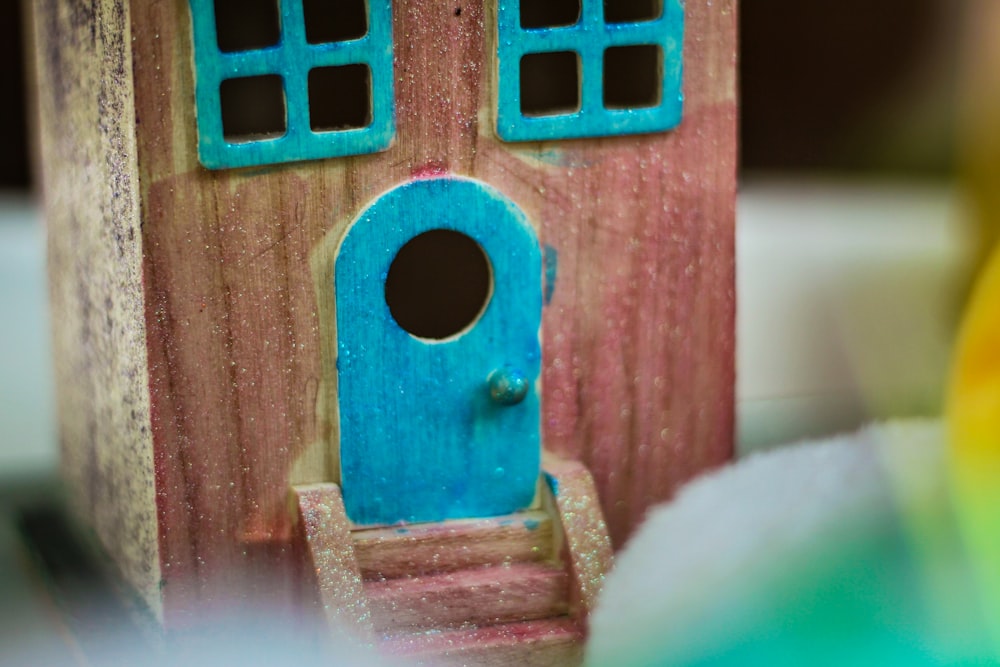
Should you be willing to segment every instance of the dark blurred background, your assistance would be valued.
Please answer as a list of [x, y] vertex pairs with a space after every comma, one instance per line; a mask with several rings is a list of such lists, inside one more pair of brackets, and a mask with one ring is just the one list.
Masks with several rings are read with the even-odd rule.
[[[931, 175], [948, 173], [952, 165], [953, 123], [960, 0], [846, 0], [815, 2], [804, 0], [743, 0], [740, 7], [742, 108], [741, 113], [742, 165], [745, 170], [816, 171], [881, 171], [908, 174]], [[0, 188], [25, 188], [30, 185], [25, 108], [23, 104], [25, 86], [24, 47], [19, 2], [4, 2], [0, 4], [0, 84], [9, 102], [0, 106], [0, 120], [8, 135], [0, 155]]]
[[0, 90], [8, 91], [3, 97], [8, 101], [0, 106], [0, 127], [5, 128], [7, 134], [0, 143], [0, 188], [11, 189], [24, 189], [30, 186], [30, 173], [28, 152], [28, 131], [26, 123], [25, 95], [25, 72], [24, 42], [22, 38], [23, 21], [19, 2], [0, 2]]
[[953, 123], [955, 108], [959, 33], [963, 4], [962, 0], [846, 0], [813, 2], [800, 0], [746, 0], [741, 3], [741, 114], [742, 162], [744, 169], [793, 170], [870, 170], [900, 172], [943, 173], [952, 168]]

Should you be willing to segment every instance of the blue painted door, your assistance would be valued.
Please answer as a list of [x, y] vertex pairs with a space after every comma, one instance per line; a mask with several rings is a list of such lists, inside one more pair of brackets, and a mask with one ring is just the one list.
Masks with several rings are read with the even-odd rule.
[[[416, 180], [389, 191], [363, 212], [346, 234], [338, 251], [335, 272], [338, 354], [337, 358], [341, 482], [347, 513], [354, 523], [370, 525], [498, 515], [524, 508], [533, 501], [540, 469], [539, 400], [536, 385], [540, 367], [541, 261], [538, 240], [520, 209], [496, 190], [480, 182], [456, 177]], [[484, 302], [467, 326], [452, 335], [417, 336], [403, 327], [399, 308], [391, 308], [386, 283], [407, 252], [430, 233], [463, 239], [482, 252], [489, 283]], [[465, 281], [453, 280], [456, 290]]]

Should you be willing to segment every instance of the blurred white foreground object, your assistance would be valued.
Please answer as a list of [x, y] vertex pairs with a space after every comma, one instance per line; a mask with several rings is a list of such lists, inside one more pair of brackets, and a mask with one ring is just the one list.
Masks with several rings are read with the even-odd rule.
[[965, 658], [982, 656], [984, 648], [981, 620], [949, 509], [941, 424], [930, 421], [902, 421], [868, 428], [859, 433], [762, 453], [689, 484], [674, 501], [655, 510], [617, 559], [592, 618], [586, 663], [591, 666], [668, 665], [964, 664]]

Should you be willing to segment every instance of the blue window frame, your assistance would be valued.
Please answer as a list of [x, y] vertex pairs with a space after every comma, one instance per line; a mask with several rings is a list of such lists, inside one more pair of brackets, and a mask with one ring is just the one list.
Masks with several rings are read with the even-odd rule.
[[[505, 141], [533, 141], [622, 135], [666, 131], [680, 124], [683, 98], [681, 89], [684, 12], [681, 0], [664, 0], [652, 4], [659, 14], [636, 20], [605, 17], [605, 4], [614, 0], [580, 0], [578, 18], [569, 25], [522, 27], [521, 4], [548, 0], [507, 0], [498, 4], [498, 84], [497, 135]], [[529, 97], [531, 79], [537, 68], [549, 68], [548, 75], [541, 78], [541, 101]], [[647, 80], [627, 84], [637, 74]], [[546, 84], [569, 81], [569, 87]], [[575, 74], [577, 90], [574, 97], [572, 82]]]
[[[199, 160], [211, 169], [238, 167], [372, 153], [387, 149], [395, 136], [391, 12], [390, 0], [365, 0], [367, 29], [362, 36], [321, 43], [309, 42], [303, 0], [274, 0], [278, 30], [273, 45], [237, 50], [225, 43], [226, 51], [219, 46], [215, 0], [190, 0], [194, 39]], [[326, 112], [317, 105], [321, 95], [331, 95], [330, 100], [351, 101], [354, 116]], [[249, 99], [254, 112], [271, 120], [262, 124], [244, 118], [237, 124], [227, 123], [227, 105], [240, 114]], [[316, 41], [316, 29], [308, 34]]]

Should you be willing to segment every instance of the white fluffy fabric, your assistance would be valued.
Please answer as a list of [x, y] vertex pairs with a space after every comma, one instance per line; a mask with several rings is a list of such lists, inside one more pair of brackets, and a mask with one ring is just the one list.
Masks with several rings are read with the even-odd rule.
[[901, 508], [946, 507], [944, 435], [940, 421], [920, 420], [873, 425], [855, 434], [799, 444], [753, 456], [689, 483], [672, 502], [654, 509], [618, 557], [593, 614], [587, 654], [587, 665], [690, 664], [699, 662], [728, 642], [736, 642], [749, 632], [767, 602], [769, 591], [791, 572], [826, 556], [831, 541], [890, 525], [898, 525]]

